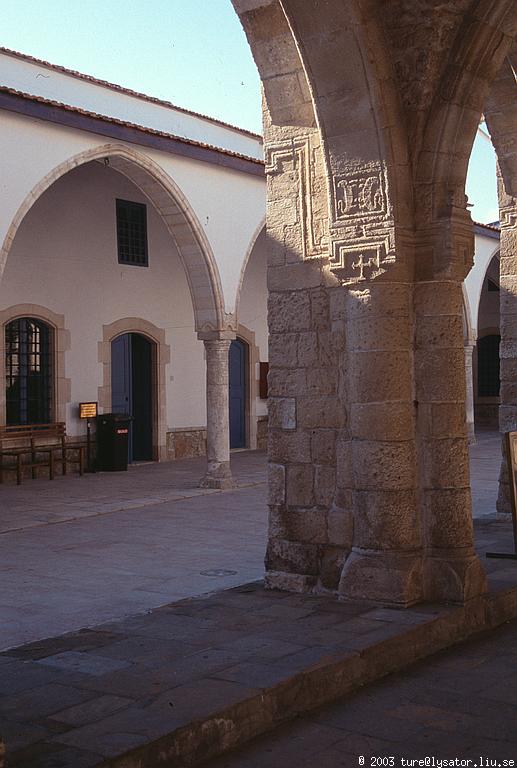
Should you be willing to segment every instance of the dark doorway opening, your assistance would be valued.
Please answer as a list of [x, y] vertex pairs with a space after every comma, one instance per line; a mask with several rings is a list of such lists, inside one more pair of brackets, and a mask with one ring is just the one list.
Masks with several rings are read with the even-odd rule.
[[248, 345], [239, 338], [231, 342], [229, 353], [229, 403], [230, 425], [230, 448], [245, 448], [247, 443], [246, 415], [247, 407], [247, 379], [248, 357]]
[[128, 458], [130, 462], [152, 460], [153, 456], [152, 440], [153, 434], [153, 343], [139, 333], [128, 333], [113, 339], [111, 347], [111, 355], [112, 413], [128, 413], [132, 418], [129, 435], [129, 454]]
[[478, 360], [477, 370], [478, 374], [478, 397], [498, 397], [500, 393], [500, 335], [496, 334], [490, 334], [479, 339], [477, 344]]

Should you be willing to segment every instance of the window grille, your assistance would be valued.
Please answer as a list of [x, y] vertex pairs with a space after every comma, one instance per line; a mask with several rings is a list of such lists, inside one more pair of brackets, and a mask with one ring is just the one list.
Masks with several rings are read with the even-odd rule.
[[118, 258], [119, 263], [130, 265], [148, 266], [147, 229], [146, 205], [124, 200], [116, 199], [117, 238]]
[[5, 328], [6, 398], [6, 421], [8, 425], [47, 423], [51, 422], [53, 384], [52, 375], [51, 329], [43, 322], [32, 318], [19, 318], [8, 323]]

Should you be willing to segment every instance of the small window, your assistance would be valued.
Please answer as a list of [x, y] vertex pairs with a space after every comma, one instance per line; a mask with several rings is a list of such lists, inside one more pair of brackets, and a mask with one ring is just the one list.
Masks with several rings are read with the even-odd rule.
[[117, 232], [118, 262], [123, 264], [143, 266], [148, 266], [146, 205], [129, 201], [117, 199], [116, 204]]

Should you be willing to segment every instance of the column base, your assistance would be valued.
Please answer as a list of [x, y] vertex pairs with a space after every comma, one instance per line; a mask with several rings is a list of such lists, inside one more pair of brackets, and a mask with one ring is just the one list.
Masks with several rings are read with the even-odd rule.
[[232, 476], [229, 462], [208, 462], [207, 473], [199, 482], [199, 487], [222, 490], [230, 489], [236, 486]]
[[341, 599], [358, 600], [379, 604], [407, 607], [423, 600], [422, 577], [422, 553], [389, 552], [354, 548], [344, 565], [338, 591]]
[[438, 554], [426, 557], [424, 564], [424, 587], [426, 600], [433, 602], [448, 602], [462, 604], [485, 593], [487, 589], [485, 572], [477, 555], [470, 553], [464, 556], [456, 556], [444, 554]]
[[314, 576], [275, 571], [266, 571], [265, 576], [265, 588], [291, 592], [304, 593], [311, 593], [316, 585], [316, 577]]

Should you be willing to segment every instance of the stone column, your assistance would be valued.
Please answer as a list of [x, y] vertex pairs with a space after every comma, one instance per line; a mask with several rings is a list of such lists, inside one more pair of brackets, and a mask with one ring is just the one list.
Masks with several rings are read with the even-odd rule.
[[386, 274], [385, 280], [363, 282], [344, 290], [347, 342], [344, 370], [347, 380], [347, 396], [349, 413], [348, 436], [340, 450], [337, 468], [339, 485], [348, 478], [351, 489], [354, 524], [353, 549], [344, 566], [339, 587], [340, 596], [405, 606], [422, 600], [422, 553], [417, 484], [413, 393], [412, 318], [412, 285], [408, 282], [392, 282]]
[[[501, 231], [500, 238], [500, 331], [501, 335], [500, 356], [500, 376], [501, 382], [500, 393], [499, 428], [501, 433], [517, 430], [517, 199], [507, 194], [502, 180], [499, 175], [498, 183]], [[501, 466], [497, 504], [497, 512], [504, 515], [511, 514], [510, 491], [505, 446], [503, 437]]]
[[466, 420], [468, 441], [470, 445], [476, 444], [475, 427], [474, 400], [473, 367], [473, 357], [474, 343], [465, 343], [464, 347], [466, 380]]
[[458, 212], [459, 223], [449, 220], [440, 223], [420, 245], [416, 255], [420, 279], [415, 286], [414, 306], [416, 327], [415, 344], [415, 374], [420, 464], [420, 492], [425, 553], [424, 566], [424, 589], [426, 600], [464, 602], [482, 593], [486, 587], [484, 571], [474, 550], [466, 412], [466, 377], [464, 343], [462, 282], [469, 266], [469, 254], [473, 253], [473, 235], [471, 223], [464, 210]]
[[235, 335], [229, 332], [198, 333], [198, 337], [203, 340], [205, 346], [206, 362], [207, 441], [207, 472], [200, 482], [201, 487], [221, 489], [230, 488], [234, 486], [230, 466], [229, 427], [229, 374], [228, 365], [230, 344]]

